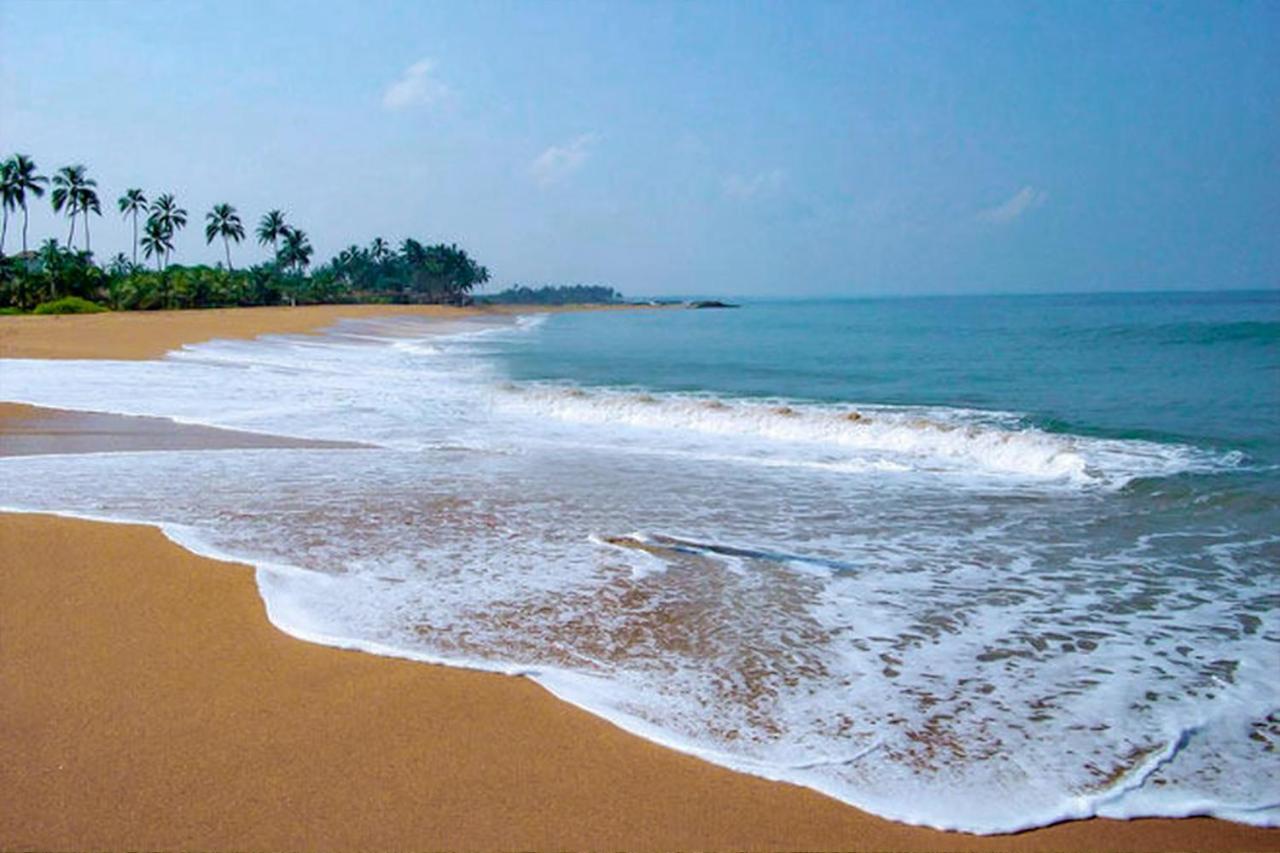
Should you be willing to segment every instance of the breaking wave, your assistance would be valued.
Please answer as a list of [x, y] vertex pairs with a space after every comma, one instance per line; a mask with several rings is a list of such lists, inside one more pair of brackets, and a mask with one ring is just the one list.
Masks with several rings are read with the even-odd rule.
[[1238, 453], [1214, 453], [1184, 445], [1050, 433], [1027, 424], [1019, 416], [1007, 413], [940, 407], [893, 407], [878, 405], [830, 405], [781, 400], [743, 399], [532, 383], [505, 383], [498, 404], [510, 410], [596, 427], [645, 429], [677, 435], [752, 441], [772, 459], [791, 457], [800, 463], [819, 460], [832, 467], [875, 462], [878, 469], [1004, 475], [1035, 480], [1119, 488], [1140, 477], [1162, 477], [1189, 472], [1205, 472], [1237, 466], [1244, 458]]

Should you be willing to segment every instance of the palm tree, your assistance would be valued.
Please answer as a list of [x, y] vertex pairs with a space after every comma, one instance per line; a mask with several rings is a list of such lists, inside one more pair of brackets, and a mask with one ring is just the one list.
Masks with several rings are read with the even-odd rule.
[[146, 211], [148, 202], [141, 189], [133, 188], [127, 190], [118, 200], [118, 208], [123, 216], [132, 215], [133, 223], [133, 251], [132, 258], [133, 264], [137, 265], [138, 231], [138, 216], [140, 212]]
[[13, 169], [13, 160], [7, 160], [0, 164], [0, 215], [2, 219], [0, 223], [0, 257], [4, 256], [4, 244], [7, 233], [7, 222], [9, 211], [17, 207], [17, 195], [16, 186], [11, 176]]
[[[52, 205], [55, 212], [59, 213], [66, 209], [70, 222], [70, 227], [67, 242], [67, 249], [71, 248], [73, 240], [76, 216], [81, 212], [81, 203], [85, 198], [85, 191], [96, 186], [96, 181], [86, 178], [86, 169], [81, 163], [65, 167], [58, 171], [53, 180]], [[92, 195], [96, 203], [96, 192]]]
[[64, 252], [58, 244], [56, 238], [48, 238], [41, 247], [37, 254], [37, 258], [41, 265], [41, 271], [48, 286], [48, 298], [52, 300], [57, 298], [57, 285], [64, 259]]
[[148, 225], [153, 220], [157, 222], [165, 236], [164, 261], [167, 266], [169, 256], [174, 250], [173, 239], [177, 231], [184, 227], [187, 221], [187, 211], [177, 206], [174, 196], [170, 193], [165, 193], [160, 196], [151, 204]]
[[171, 232], [167, 231], [162, 221], [153, 214], [146, 222], [144, 233], [141, 243], [146, 258], [150, 258], [154, 256], [156, 260], [157, 271], [162, 270], [161, 263], [164, 256], [173, 249]]
[[313, 251], [306, 234], [301, 229], [286, 227], [282, 236], [282, 244], [278, 253], [278, 261], [283, 266], [294, 268], [296, 272], [301, 273], [309, 263]]
[[288, 228], [285, 222], [284, 215], [280, 210], [271, 210], [261, 218], [256, 234], [260, 245], [270, 244], [274, 253], [278, 255], [277, 243], [284, 235]]
[[404, 259], [412, 268], [424, 264], [427, 257], [427, 250], [425, 246], [414, 238], [406, 238], [401, 245], [400, 253]]
[[89, 220], [89, 214], [93, 213], [101, 216], [100, 202], [96, 190], [92, 187], [96, 186], [96, 181], [88, 180], [77, 192], [77, 205], [84, 217], [85, 241], [85, 253], [91, 253]]
[[12, 196], [23, 211], [22, 245], [24, 257], [27, 251], [28, 202], [27, 197], [28, 193], [37, 198], [43, 196], [48, 179], [36, 173], [36, 164], [25, 154], [15, 154], [7, 161], [8, 183]]
[[371, 259], [376, 263], [380, 264], [392, 254], [389, 246], [383, 238], [377, 237], [372, 241], [369, 251]]
[[209, 245], [216, 236], [222, 236], [226, 253], [228, 270], [233, 270], [229, 252], [229, 240], [235, 240], [238, 244], [244, 237], [245, 233], [240, 219], [235, 209], [227, 203], [216, 204], [206, 216], [207, 225], [205, 231], [206, 241]]

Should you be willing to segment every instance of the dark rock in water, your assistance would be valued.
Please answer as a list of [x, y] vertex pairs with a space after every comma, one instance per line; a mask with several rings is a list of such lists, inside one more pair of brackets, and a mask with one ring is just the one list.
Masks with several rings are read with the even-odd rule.
[[689, 307], [696, 309], [719, 308], [737, 308], [741, 306], [716, 300], [703, 300], [689, 303]]

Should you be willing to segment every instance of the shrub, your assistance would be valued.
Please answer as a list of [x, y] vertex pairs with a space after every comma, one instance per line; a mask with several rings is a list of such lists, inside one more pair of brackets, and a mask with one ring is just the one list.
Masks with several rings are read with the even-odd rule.
[[40, 315], [61, 314], [74, 314], [97, 313], [107, 311], [105, 307], [80, 297], [69, 296], [52, 301], [42, 303], [36, 306], [32, 313]]
[[20, 315], [24, 313], [20, 308], [14, 307], [0, 307], [0, 316]]

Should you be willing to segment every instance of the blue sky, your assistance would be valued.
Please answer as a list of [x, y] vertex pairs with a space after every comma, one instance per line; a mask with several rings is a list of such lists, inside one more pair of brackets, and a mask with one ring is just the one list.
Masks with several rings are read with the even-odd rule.
[[[320, 257], [375, 237], [458, 241], [490, 267], [497, 283], [584, 282], [612, 284], [630, 295], [684, 293], [831, 295], [1278, 287], [1280, 275], [1280, 3], [603, 3], [83, 3], [0, 0], [0, 153], [28, 152], [46, 174], [73, 161], [86, 163], [110, 206], [92, 227], [98, 257], [129, 249], [130, 234], [113, 201], [128, 186], [175, 193], [194, 218], [178, 242], [178, 262], [217, 261], [221, 247], [205, 245], [199, 221], [214, 202], [230, 201], [248, 221], [277, 206], [309, 233]], [[33, 240], [67, 233], [43, 204], [31, 220]], [[264, 257], [256, 244], [232, 250], [241, 265]]]

